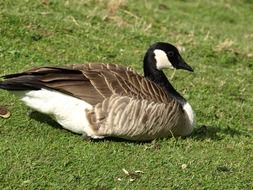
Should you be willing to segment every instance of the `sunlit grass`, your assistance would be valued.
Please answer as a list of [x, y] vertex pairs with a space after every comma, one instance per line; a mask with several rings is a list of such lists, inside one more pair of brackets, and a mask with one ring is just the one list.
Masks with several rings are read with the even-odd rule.
[[[62, 65], [76, 63], [99, 62], [115, 63], [130, 66], [142, 74], [142, 59], [147, 47], [152, 43], [158, 41], [171, 42], [180, 48], [185, 59], [196, 70], [193, 74], [178, 70], [172, 80], [173, 85], [184, 95], [194, 108], [197, 118], [197, 125], [192, 137], [186, 138], [157, 140], [150, 143], [136, 143], [112, 140], [104, 140], [96, 142], [86, 142], [79, 136], [64, 130], [44, 116], [36, 113], [29, 115], [29, 110], [15, 97], [4, 91], [0, 91], [0, 104], [8, 107], [12, 114], [9, 119], [0, 119], [0, 189], [7, 189], [163, 189], [252, 189], [253, 157], [253, 112], [253, 42], [253, 4], [246, 0], [216, 1], [152, 1], [112, 0], [108, 1], [94, 0], [83, 1], [77, 0], [68, 1], [39, 0], [14, 1], [6, 0], [0, 2], [0, 75], [21, 71], [41, 65]], [[169, 78], [172, 73], [170, 70], [166, 72]]]

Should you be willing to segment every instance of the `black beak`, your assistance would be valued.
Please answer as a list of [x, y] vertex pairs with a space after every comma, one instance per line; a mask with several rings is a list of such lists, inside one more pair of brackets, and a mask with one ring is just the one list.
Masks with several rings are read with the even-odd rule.
[[186, 63], [180, 55], [178, 58], [178, 63], [176, 68], [179, 69], [187, 70], [188, 71], [193, 72], [194, 71], [193, 68]]

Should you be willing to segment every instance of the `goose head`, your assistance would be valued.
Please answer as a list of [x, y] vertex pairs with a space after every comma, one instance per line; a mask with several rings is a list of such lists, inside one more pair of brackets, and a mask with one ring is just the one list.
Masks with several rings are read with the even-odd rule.
[[174, 69], [181, 69], [193, 72], [193, 71], [192, 67], [187, 64], [182, 57], [176, 47], [169, 43], [162, 42], [158, 42], [150, 46], [150, 48], [148, 49], [144, 59], [144, 64], [149, 64], [149, 67], [151, 66], [150, 64], [152, 64], [154, 69], [160, 70], [169, 68]]
[[144, 59], [144, 63], [143, 67], [144, 71], [144, 76], [150, 80], [154, 82], [161, 87], [170, 95], [173, 97], [182, 105], [186, 104], [187, 102], [183, 96], [181, 96], [171, 84], [162, 70], [167, 68], [174, 69], [181, 69], [193, 72], [193, 71], [192, 67], [187, 64], [182, 57], [176, 47], [169, 43], [159, 42], [156, 43], [150, 46], [145, 55]]

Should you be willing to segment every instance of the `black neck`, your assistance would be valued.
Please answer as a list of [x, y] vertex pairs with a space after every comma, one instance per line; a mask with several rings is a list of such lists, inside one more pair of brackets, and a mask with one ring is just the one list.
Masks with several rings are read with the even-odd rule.
[[171, 84], [168, 80], [166, 76], [162, 71], [157, 69], [154, 57], [150, 52], [147, 52], [144, 58], [144, 76], [162, 87], [167, 93], [168, 94], [174, 98], [182, 105], [186, 103], [186, 101], [183, 96], [180, 95]]

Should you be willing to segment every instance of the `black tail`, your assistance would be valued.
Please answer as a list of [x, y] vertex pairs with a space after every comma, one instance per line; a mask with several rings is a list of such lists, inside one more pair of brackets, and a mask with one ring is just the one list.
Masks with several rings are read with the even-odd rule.
[[36, 83], [35, 81], [30, 79], [30, 80], [26, 77], [21, 77], [19, 78], [7, 79], [3, 81], [0, 81], [0, 89], [2, 89], [10, 91], [15, 91], [32, 90], [40, 90], [42, 86], [43, 85], [38, 82]]
[[[0, 81], [0, 89], [11, 91], [37, 90], [39, 90], [43, 88], [47, 88], [65, 92], [66, 93], [72, 94], [73, 93], [69, 90], [70, 83], [74, 84], [76, 80], [79, 85], [85, 78], [81, 71], [77, 70], [58, 67], [41, 67], [39, 68], [35, 68], [31, 70], [19, 73], [11, 74], [3, 76], [2, 77], [3, 81]], [[66, 91], [64, 87], [66, 87]]]

